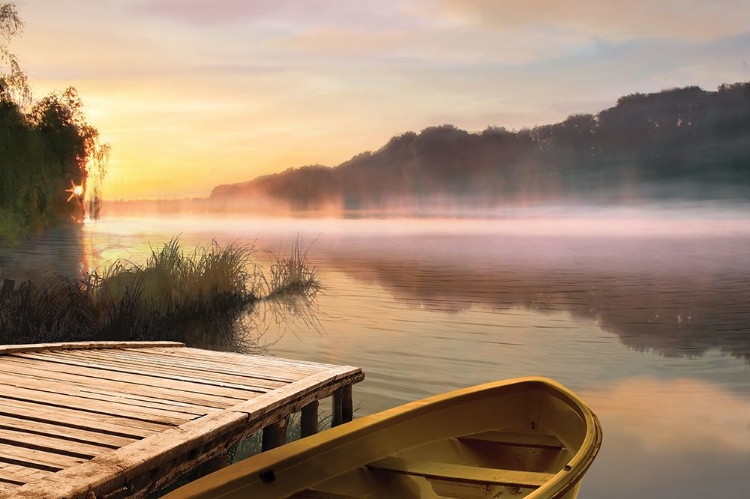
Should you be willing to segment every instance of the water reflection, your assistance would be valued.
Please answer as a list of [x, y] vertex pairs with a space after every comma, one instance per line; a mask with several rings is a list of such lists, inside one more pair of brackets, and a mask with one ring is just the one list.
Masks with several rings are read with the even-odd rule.
[[[700, 356], [713, 347], [742, 358], [750, 358], [750, 308], [745, 301], [750, 287], [750, 236], [735, 226], [705, 233], [712, 224], [702, 223], [703, 230], [690, 235], [690, 223], [675, 233], [659, 234], [666, 226], [660, 225], [643, 235], [606, 230], [607, 223], [592, 227], [603, 234], [573, 233], [566, 237], [549, 222], [533, 225], [524, 233], [517, 222], [452, 222], [441, 225], [419, 222], [377, 220], [342, 226], [330, 221], [310, 253], [321, 270], [339, 270], [361, 282], [379, 285], [399, 302], [415, 309], [454, 314], [479, 306], [500, 312], [520, 308], [542, 313], [562, 311], [617, 335], [625, 345], [639, 351], [653, 349], [667, 356]], [[41, 279], [53, 272], [71, 276], [123, 257], [141, 264], [150, 252], [150, 244], [158, 245], [182, 231], [185, 246], [208, 244], [213, 237], [223, 244], [238, 241], [278, 250], [280, 241], [290, 241], [308, 221], [279, 223], [274, 221], [186, 221], [115, 221], [79, 230], [56, 230], [34, 238], [13, 251], [0, 252], [0, 278]], [[579, 225], [561, 225], [570, 232]]]
[[12, 279], [18, 282], [29, 280], [40, 282], [56, 275], [77, 276], [89, 270], [89, 258], [92, 252], [88, 246], [83, 232], [77, 227], [68, 227], [53, 229], [33, 236], [12, 248], [0, 246], [0, 279]]
[[378, 284], [399, 301], [413, 307], [438, 312], [457, 313], [475, 306], [489, 307], [494, 310], [506, 310], [521, 307], [539, 312], [564, 311], [618, 335], [624, 344], [637, 350], [653, 349], [665, 355], [700, 355], [713, 348], [741, 357], [750, 358], [750, 308], [747, 304], [747, 294], [750, 289], [750, 238], [720, 238], [708, 241], [683, 238], [609, 239], [515, 238], [475, 237], [400, 238], [368, 247], [372, 241], [349, 241], [324, 252], [325, 265], [338, 269], [362, 281]]
[[631, 498], [636, 497], [749, 497], [750, 484], [745, 477], [750, 466], [750, 395], [745, 385], [742, 396], [719, 385], [702, 381], [679, 379], [668, 381], [637, 377], [618, 381], [611, 385], [579, 393], [598, 415], [605, 430], [605, 444], [584, 481], [581, 497]]

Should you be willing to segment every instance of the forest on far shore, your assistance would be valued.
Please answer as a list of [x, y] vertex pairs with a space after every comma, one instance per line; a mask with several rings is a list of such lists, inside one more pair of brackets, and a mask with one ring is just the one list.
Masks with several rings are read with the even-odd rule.
[[203, 206], [208, 211], [237, 208], [258, 209], [279, 204], [291, 210], [317, 210], [335, 207], [345, 210], [423, 207], [443, 201], [457, 206], [484, 207], [566, 201], [616, 203], [649, 200], [750, 199], [750, 83], [723, 84], [715, 91], [707, 91], [695, 86], [621, 97], [615, 106], [595, 114], [576, 114], [559, 123], [514, 131], [492, 126], [479, 133], [471, 133], [451, 125], [429, 127], [418, 133], [408, 132], [395, 136], [376, 152], [366, 151], [335, 167], [315, 165], [289, 169], [280, 173], [260, 177], [248, 182], [217, 186]]

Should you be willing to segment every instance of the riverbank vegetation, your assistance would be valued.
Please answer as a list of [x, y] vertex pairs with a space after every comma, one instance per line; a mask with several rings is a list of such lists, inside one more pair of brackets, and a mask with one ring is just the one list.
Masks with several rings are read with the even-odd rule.
[[[18, 58], [8, 48], [10, 40], [21, 33], [23, 26], [13, 3], [0, 3], [0, 245], [11, 243], [34, 231], [58, 224], [70, 224], [81, 223], [85, 213], [84, 199], [90, 199], [96, 207], [100, 202], [99, 185], [104, 175], [110, 146], [100, 143], [98, 130], [88, 122], [82, 101], [74, 87], [55, 93], [34, 101], [26, 74], [22, 71]], [[87, 186], [92, 191], [86, 196]]]
[[257, 342], [259, 331], [253, 331], [254, 322], [247, 317], [260, 302], [279, 302], [283, 308], [300, 297], [304, 303], [313, 300], [320, 286], [316, 271], [308, 265], [305, 251], [296, 246], [287, 254], [277, 255], [268, 278], [260, 266], [253, 262], [254, 247], [233, 244], [222, 247], [215, 242], [208, 248], [199, 247], [186, 254], [176, 238], [153, 251], [144, 266], [118, 260], [101, 273], [91, 272], [76, 278], [58, 277], [41, 284], [25, 282], [0, 302], [0, 344], [95, 340], [102, 341], [166, 340], [196, 342], [205, 347], [248, 350], [259, 347]]

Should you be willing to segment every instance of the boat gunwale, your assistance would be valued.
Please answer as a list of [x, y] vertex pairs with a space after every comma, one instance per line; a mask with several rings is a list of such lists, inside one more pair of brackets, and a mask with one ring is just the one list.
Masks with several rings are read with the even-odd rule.
[[252, 474], [256, 480], [261, 472], [282, 464], [289, 468], [299, 465], [317, 454], [333, 452], [339, 447], [351, 441], [345, 437], [351, 436], [359, 440], [390, 426], [428, 413], [437, 406], [457, 405], [472, 397], [488, 392], [511, 390], [522, 392], [534, 387], [541, 388], [548, 394], [554, 396], [573, 409], [585, 424], [586, 434], [578, 449], [568, 462], [546, 483], [525, 497], [529, 499], [542, 498], [560, 498], [580, 481], [598, 453], [602, 439], [602, 431], [597, 417], [575, 393], [556, 381], [545, 377], [529, 376], [486, 383], [443, 393], [412, 402], [357, 419], [342, 425], [248, 458], [178, 489], [164, 499], [203, 497], [212, 491], [217, 492], [217, 487], [232, 487], [223, 490], [221, 497], [248, 485], [247, 477]]

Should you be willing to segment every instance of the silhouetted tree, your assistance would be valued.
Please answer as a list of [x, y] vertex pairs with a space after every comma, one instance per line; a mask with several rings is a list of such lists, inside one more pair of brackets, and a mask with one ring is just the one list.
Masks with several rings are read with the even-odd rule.
[[[83, 195], [74, 195], [69, 203], [66, 190], [73, 185], [85, 187], [91, 172], [96, 192], [105, 173], [109, 149], [108, 145], [100, 144], [98, 131], [87, 121], [78, 92], [72, 86], [63, 92], [53, 93], [33, 104], [25, 73], [21, 69], [16, 56], [8, 51], [7, 42], [22, 29], [23, 25], [13, 4], [0, 4], [0, 244], [9, 239], [15, 239], [32, 230], [56, 223], [81, 222], [84, 212]], [[100, 191], [94, 194], [101, 200]]]
[[720, 85], [717, 92], [708, 92], [696, 87], [686, 87], [649, 94], [633, 94], [620, 98], [615, 106], [596, 114], [576, 114], [559, 123], [514, 131], [492, 126], [475, 134], [447, 125], [426, 128], [418, 134], [411, 132], [395, 136], [379, 150], [358, 155], [334, 168], [317, 167], [313, 176], [306, 168], [289, 170], [277, 176], [263, 177], [247, 183], [217, 188], [212, 197], [230, 196], [241, 197], [252, 190], [254, 196], [270, 195], [299, 210], [329, 200], [342, 199], [344, 208], [353, 209], [392, 206], [395, 200], [408, 199], [418, 203], [420, 199], [447, 197], [464, 204], [485, 206], [571, 199], [595, 201], [620, 201], [632, 198], [750, 198], [750, 83]]

